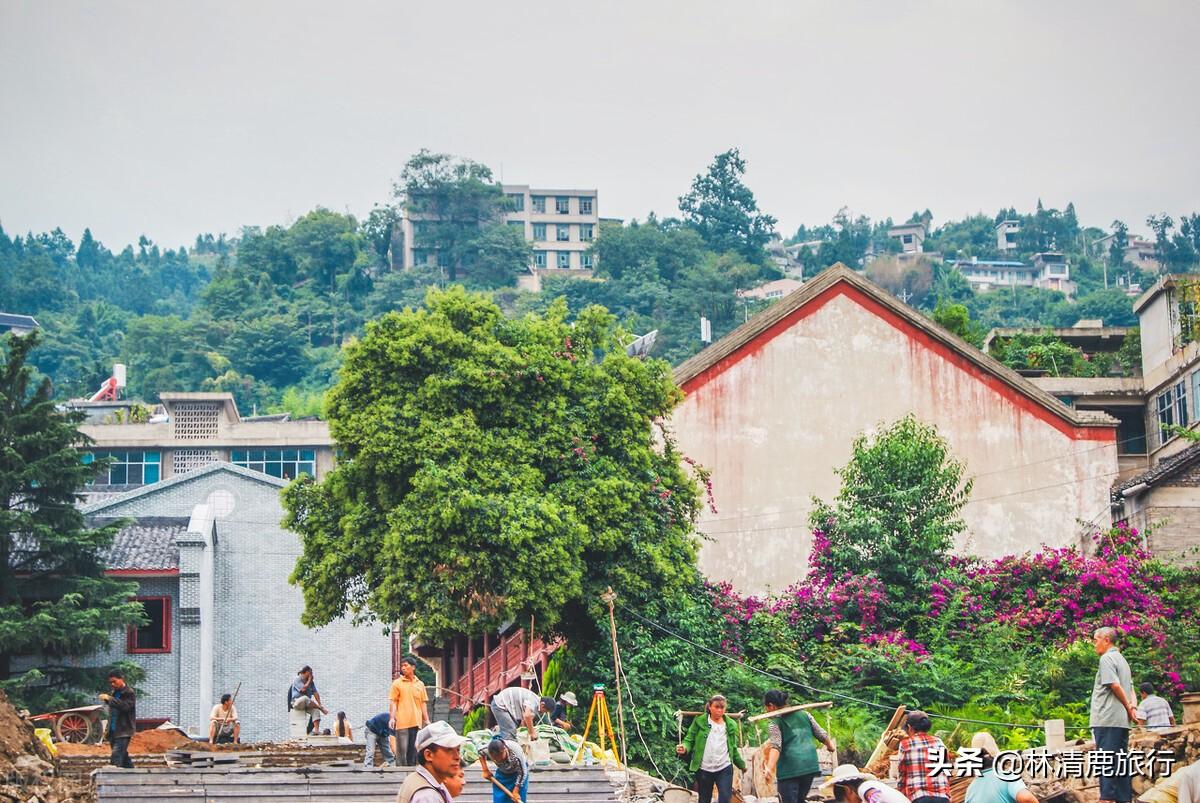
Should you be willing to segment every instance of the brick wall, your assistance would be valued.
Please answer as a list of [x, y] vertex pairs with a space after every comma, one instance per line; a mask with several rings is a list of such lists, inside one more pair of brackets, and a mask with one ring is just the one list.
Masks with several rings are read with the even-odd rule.
[[[355, 627], [343, 619], [315, 631], [300, 624], [303, 602], [300, 589], [286, 582], [300, 552], [299, 537], [279, 527], [283, 514], [279, 499], [279, 485], [225, 465], [89, 512], [115, 516], [190, 516], [194, 507], [217, 494], [233, 507], [216, 524], [214, 689], [213, 700], [242, 683], [237, 703], [245, 740], [285, 739], [288, 732], [286, 690], [302, 664], [312, 665], [323, 701], [334, 712], [346, 710], [358, 741], [363, 741], [362, 725], [367, 717], [386, 709], [391, 672], [390, 643], [379, 624]], [[155, 663], [146, 687], [157, 700], [171, 700], [183, 725], [207, 729], [207, 711], [200, 711], [196, 667], [187, 666], [172, 672]], [[197, 648], [183, 649], [190, 635], [185, 633], [170, 657], [199, 654]], [[192, 576], [182, 570], [183, 606], [188, 609]], [[333, 726], [332, 715], [321, 726]]]

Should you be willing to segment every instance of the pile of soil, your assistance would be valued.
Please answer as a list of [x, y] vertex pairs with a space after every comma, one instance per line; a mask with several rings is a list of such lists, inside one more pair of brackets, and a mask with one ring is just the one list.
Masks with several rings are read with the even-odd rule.
[[[174, 750], [203, 751], [239, 750], [255, 749], [251, 746], [243, 745], [225, 744], [216, 746], [191, 740], [176, 729], [152, 729], [138, 732], [130, 740], [129, 751], [130, 755], [159, 755]], [[65, 756], [86, 755], [109, 755], [112, 747], [107, 743], [93, 744], [58, 743], [56, 746], [60, 754]]]
[[0, 803], [94, 803], [95, 795], [90, 783], [73, 781], [56, 777], [57, 769], [55, 758], [35, 735], [33, 725], [20, 716], [4, 693], [0, 691]]

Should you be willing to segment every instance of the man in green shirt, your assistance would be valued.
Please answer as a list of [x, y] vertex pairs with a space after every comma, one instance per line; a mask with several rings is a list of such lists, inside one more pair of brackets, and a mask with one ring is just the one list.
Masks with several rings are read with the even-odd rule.
[[[819, 762], [814, 743], [814, 738], [822, 742], [829, 751], [834, 752], [834, 746], [829, 736], [806, 711], [796, 711], [769, 719], [769, 749], [766, 755], [766, 777], [769, 782], [777, 773], [778, 779], [777, 784], [780, 803], [800, 803], [806, 799], [812, 783], [820, 772]], [[788, 694], [782, 690], [772, 689], [764, 694], [764, 706], [768, 712], [775, 711], [788, 705]]]
[[[1092, 694], [1089, 721], [1097, 751], [1123, 753], [1127, 751], [1129, 731], [1137, 716], [1134, 702], [1130, 667], [1115, 645], [1119, 634], [1114, 627], [1101, 627], [1094, 632], [1093, 642], [1099, 661]], [[1128, 770], [1128, 762], [1114, 757], [1112, 768], [1124, 767], [1124, 774], [1106, 773], [1099, 778], [1100, 803], [1129, 803], [1133, 798], [1132, 780]]]

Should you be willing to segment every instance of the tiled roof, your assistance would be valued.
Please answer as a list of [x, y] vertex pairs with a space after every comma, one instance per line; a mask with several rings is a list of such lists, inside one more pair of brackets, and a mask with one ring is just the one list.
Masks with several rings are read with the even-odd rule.
[[1200, 460], [1200, 442], [1164, 459], [1151, 469], [1141, 474], [1114, 485], [1112, 491], [1114, 500], [1120, 498], [1121, 492], [1137, 485], [1144, 484], [1151, 486]]
[[[155, 518], [145, 517], [118, 531], [112, 544], [105, 553], [105, 562], [109, 570], [162, 570], [177, 569], [179, 565], [179, 552], [175, 542], [176, 537], [187, 531], [188, 519], [176, 518]], [[106, 520], [96, 520], [96, 526], [102, 525]]]

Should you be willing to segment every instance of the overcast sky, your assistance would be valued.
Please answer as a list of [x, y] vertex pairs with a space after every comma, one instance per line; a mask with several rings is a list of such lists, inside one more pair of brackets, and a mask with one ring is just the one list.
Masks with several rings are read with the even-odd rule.
[[0, 223], [10, 234], [61, 227], [76, 240], [85, 226], [114, 251], [143, 234], [168, 247], [191, 242], [198, 232], [237, 232], [242, 225], [284, 223], [319, 205], [360, 215], [384, 200], [407, 157], [423, 146], [484, 161], [507, 182], [598, 189], [600, 214], [625, 218], [677, 214], [677, 198], [717, 152], [737, 146], [749, 163], [747, 182], [786, 236], [801, 223], [825, 223], [842, 205], [873, 217], [902, 217], [928, 206], [938, 222], [972, 213], [1075, 202], [1083, 223], [1105, 226], [1118, 217], [1144, 233], [1147, 213], [1200, 211], [1200, 56], [1200, 2], [969, 2], [798, 2], [462, 2], [73, 2], [0, 0]]

